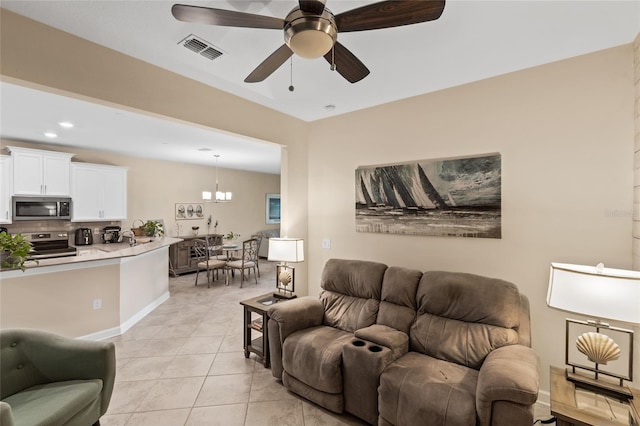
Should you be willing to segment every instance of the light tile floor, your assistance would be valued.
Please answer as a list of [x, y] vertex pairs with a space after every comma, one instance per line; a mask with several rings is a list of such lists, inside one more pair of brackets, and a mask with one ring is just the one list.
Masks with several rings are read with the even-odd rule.
[[207, 288], [206, 275], [200, 273], [198, 287], [194, 286], [195, 274], [188, 274], [170, 279], [169, 288], [172, 297], [121, 336], [111, 339], [116, 345], [117, 370], [115, 387], [108, 412], [101, 420], [102, 426], [197, 426], [231, 426], [364, 425], [358, 418], [347, 415], [337, 415], [321, 408], [287, 391], [255, 357], [245, 358], [243, 351], [243, 310], [240, 301], [273, 291], [275, 287], [275, 263], [260, 261], [261, 276], [256, 286], [253, 276], [240, 287], [240, 277], [237, 273], [228, 286], [220, 279]]
[[[116, 345], [117, 368], [116, 381], [110, 406], [107, 413], [101, 420], [102, 426], [197, 426], [254, 426], [265, 425], [274, 426], [365, 425], [360, 420], [349, 415], [337, 415], [321, 408], [287, 391], [253, 355], [247, 360], [243, 353], [243, 311], [240, 301], [273, 291], [275, 284], [275, 263], [261, 261], [261, 275], [256, 286], [253, 276], [241, 286], [238, 273], [226, 287], [222, 278], [207, 289], [206, 275], [200, 274], [198, 287], [194, 286], [195, 274], [189, 274], [170, 279], [169, 288], [172, 297], [121, 336], [111, 339]], [[549, 418], [548, 408], [540, 407], [539, 417]]]

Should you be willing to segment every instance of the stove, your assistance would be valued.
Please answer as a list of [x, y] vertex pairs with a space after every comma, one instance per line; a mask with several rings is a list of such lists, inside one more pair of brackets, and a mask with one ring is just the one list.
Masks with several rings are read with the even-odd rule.
[[77, 253], [77, 248], [69, 246], [69, 237], [67, 231], [49, 231], [41, 233], [28, 233], [24, 235], [26, 240], [30, 241], [34, 247], [29, 257], [31, 259], [44, 259], [71, 256], [75, 256]]

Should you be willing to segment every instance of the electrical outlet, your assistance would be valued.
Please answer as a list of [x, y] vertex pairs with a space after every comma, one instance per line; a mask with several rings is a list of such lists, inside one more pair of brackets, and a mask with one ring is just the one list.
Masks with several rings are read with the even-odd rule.
[[322, 242], [322, 248], [325, 249], [330, 249], [331, 247], [331, 240], [329, 239], [323, 239]]
[[98, 310], [102, 308], [102, 299], [94, 299], [93, 302], [93, 310]]

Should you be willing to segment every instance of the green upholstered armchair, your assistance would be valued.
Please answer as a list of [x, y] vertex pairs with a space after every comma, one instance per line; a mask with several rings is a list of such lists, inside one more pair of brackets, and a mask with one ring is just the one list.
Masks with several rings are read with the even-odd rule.
[[115, 348], [114, 343], [86, 341], [65, 337], [42, 331], [26, 329], [0, 329], [0, 422], [3, 426], [50, 425], [77, 425], [86, 426], [99, 423], [99, 419], [107, 410], [114, 386], [116, 362], [115, 357]]

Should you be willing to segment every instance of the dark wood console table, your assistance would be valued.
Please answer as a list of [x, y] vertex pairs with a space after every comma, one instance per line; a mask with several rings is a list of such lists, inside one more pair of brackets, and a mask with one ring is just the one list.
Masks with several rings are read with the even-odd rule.
[[223, 245], [223, 235], [219, 234], [203, 234], [205, 235], [191, 236], [185, 236], [177, 237], [184, 239], [182, 241], [171, 245], [169, 249], [169, 258], [174, 274], [179, 275], [185, 273], [197, 271], [197, 260], [193, 248], [193, 240], [198, 239], [204, 239], [208, 236], [213, 245]]

